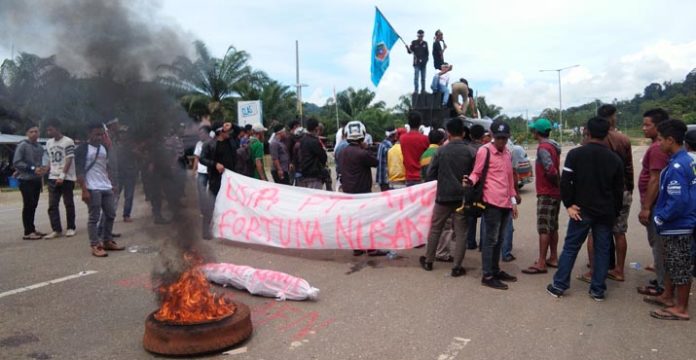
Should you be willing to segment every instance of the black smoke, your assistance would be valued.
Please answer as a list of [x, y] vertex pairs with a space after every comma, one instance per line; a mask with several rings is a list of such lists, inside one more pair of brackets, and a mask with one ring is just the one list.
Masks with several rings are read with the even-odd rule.
[[[148, 178], [150, 191], [161, 191], [165, 212], [172, 222], [166, 226], [151, 226], [137, 239], [140, 243], [162, 240], [160, 261], [152, 275], [157, 284], [172, 281], [190, 263], [181, 260], [184, 252], [195, 250], [199, 255], [209, 257], [209, 252], [198, 241], [200, 234], [195, 189], [185, 183], [187, 197], [182, 197], [181, 191], [171, 191], [171, 179], [179, 173], [165, 165], [171, 162], [171, 155], [164, 146], [165, 138], [182, 123], [191, 121], [174, 96], [155, 81], [158, 65], [171, 63], [178, 56], [192, 55], [194, 37], [180, 29], [177, 23], [161, 16], [158, 2], [134, 0], [0, 0], [0, 46], [6, 52], [35, 54], [42, 58], [54, 56], [55, 66], [45, 70], [50, 76], [43, 74], [27, 86], [12, 89], [0, 88], [0, 122], [3, 116], [10, 120], [40, 123], [52, 117], [62, 120], [67, 135], [84, 140], [86, 124], [93, 122], [105, 123], [116, 117], [129, 129], [123, 136], [143, 154], [144, 169], [154, 166], [155, 170]], [[140, 196], [136, 196], [136, 203], [145, 200]]]

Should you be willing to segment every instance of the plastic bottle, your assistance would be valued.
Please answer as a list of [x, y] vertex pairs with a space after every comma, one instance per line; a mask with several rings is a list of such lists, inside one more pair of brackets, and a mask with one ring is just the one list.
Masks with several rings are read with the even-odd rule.
[[640, 270], [641, 268], [641, 264], [638, 262], [632, 262], [628, 265], [633, 269], [636, 270]]

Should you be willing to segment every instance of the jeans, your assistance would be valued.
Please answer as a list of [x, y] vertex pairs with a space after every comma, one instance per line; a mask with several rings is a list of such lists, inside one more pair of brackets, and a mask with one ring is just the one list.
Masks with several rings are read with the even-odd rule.
[[606, 290], [606, 286], [605, 282], [609, 268], [609, 242], [612, 241], [612, 225], [598, 222], [587, 215], [582, 214], [582, 220], [578, 221], [570, 219], [568, 225], [567, 232], [563, 249], [559, 259], [558, 268], [553, 278], [553, 286], [557, 289], [563, 291], [567, 290], [570, 286], [570, 277], [578, 254], [591, 228], [593, 234], [594, 254], [594, 259], [590, 291], [591, 294], [599, 296], [603, 295]]
[[664, 288], [665, 267], [664, 262], [664, 247], [663, 238], [657, 234], [654, 222], [652, 221], [653, 217], [652, 211], [649, 218], [650, 219], [649, 223], [646, 228], [649, 244], [651, 247], [654, 261], [654, 265], [657, 282], [659, 288]]
[[[99, 244], [100, 240], [112, 241], [112, 233], [115, 216], [115, 210], [113, 202], [114, 198], [113, 190], [88, 190], [90, 194], [90, 201], [88, 205], [88, 222], [87, 226], [90, 244], [93, 246]], [[102, 222], [103, 230], [101, 231], [102, 239], [100, 239], [99, 233], [97, 225], [100, 221], [100, 215], [102, 218]]]
[[19, 179], [19, 186], [23, 202], [22, 219], [24, 230], [24, 235], [28, 235], [34, 233], [36, 230], [34, 223], [35, 217], [35, 213], [39, 200], [42, 187], [41, 179], [23, 180]]
[[479, 237], [479, 241], [477, 244], [476, 238], [476, 234], [478, 218], [474, 217], [470, 217], [466, 219], [468, 223], [467, 243], [468, 247], [474, 249], [478, 247], [480, 242], [485, 236], [485, 229], [484, 225], [483, 218], [481, 218], [481, 224]]
[[133, 174], [129, 174], [125, 175], [119, 177], [119, 186], [117, 194], [119, 194], [115, 197], [114, 206], [116, 213], [119, 207], [119, 202], [121, 193], [125, 194], [124, 195], [124, 199], [123, 218], [130, 218], [132, 210], [134, 197], [135, 188], [137, 177], [137, 173]]
[[497, 275], [500, 271], [499, 264], [502, 244], [504, 240], [505, 231], [511, 214], [511, 209], [503, 208], [488, 205], [482, 217], [486, 223], [481, 225], [484, 226], [486, 231], [485, 236], [482, 240], [482, 258], [483, 276], [488, 277]]
[[444, 85], [440, 84], [439, 79], [436, 75], [433, 80], [432, 85], [431, 83], [431, 88], [434, 92], [438, 92], [443, 93], [442, 104], [444, 106], [446, 105], [450, 96], [450, 88], [448, 84]]
[[199, 206], [202, 216], [202, 234], [204, 238], [208, 238], [212, 237], [210, 228], [215, 199], [213, 194], [207, 188], [209, 178], [208, 174], [197, 173], [197, 188], [199, 200]]
[[418, 93], [419, 89], [418, 84], [419, 76], [420, 78], [420, 85], [421, 85], [420, 89], [425, 92], [425, 87], [426, 67], [427, 63], [423, 62], [424, 63], [420, 64], [413, 65], [414, 69], [414, 93]]
[[453, 215], [454, 234], [456, 241], [454, 256], [454, 266], [461, 266], [466, 250], [466, 244], [467, 224], [463, 215], [454, 211], [459, 207], [459, 203], [450, 205], [435, 203], [433, 210], [430, 232], [429, 233], [426, 251], [426, 262], [434, 262], [436, 253], [443, 229], [447, 220]]
[[76, 229], [75, 220], [75, 208], [73, 194], [75, 183], [74, 181], [64, 180], [61, 185], [56, 185], [56, 180], [48, 180], [49, 201], [48, 212], [52, 230], [59, 233], [62, 232], [62, 228], [60, 215], [59, 204], [62, 196], [66, 212], [67, 229]]
[[513, 247], [513, 235], [514, 229], [512, 215], [508, 219], [505, 229], [504, 238], [501, 248], [502, 254], [502, 259], [508, 258], [512, 256], [511, 252]]

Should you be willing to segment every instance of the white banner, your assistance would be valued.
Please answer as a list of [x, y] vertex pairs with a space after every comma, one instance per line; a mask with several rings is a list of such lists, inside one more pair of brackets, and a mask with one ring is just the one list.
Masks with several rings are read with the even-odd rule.
[[260, 100], [253, 101], [238, 101], [238, 125], [243, 126], [249, 124], [251, 125], [260, 124], [262, 125], [262, 104]]
[[406, 249], [426, 243], [436, 194], [436, 181], [397, 190], [365, 194], [349, 194], [295, 187], [257, 180], [226, 170], [223, 176], [222, 185], [216, 200], [212, 232], [218, 237], [236, 241], [283, 248], [306, 249]]

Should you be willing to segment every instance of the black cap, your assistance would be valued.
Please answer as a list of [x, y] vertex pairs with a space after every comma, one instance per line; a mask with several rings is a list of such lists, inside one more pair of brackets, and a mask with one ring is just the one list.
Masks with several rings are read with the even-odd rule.
[[418, 36], [419, 35], [423, 35], [424, 34], [424, 30], [421, 29], [417, 31]]
[[490, 130], [494, 138], [499, 137], [510, 137], [510, 126], [506, 123], [502, 121], [496, 121], [491, 124], [491, 126]]
[[691, 148], [691, 150], [696, 149], [696, 129], [691, 129], [686, 132], [684, 140]]
[[284, 125], [280, 124], [277, 125], [272, 128], [273, 133], [276, 133], [285, 129]]

